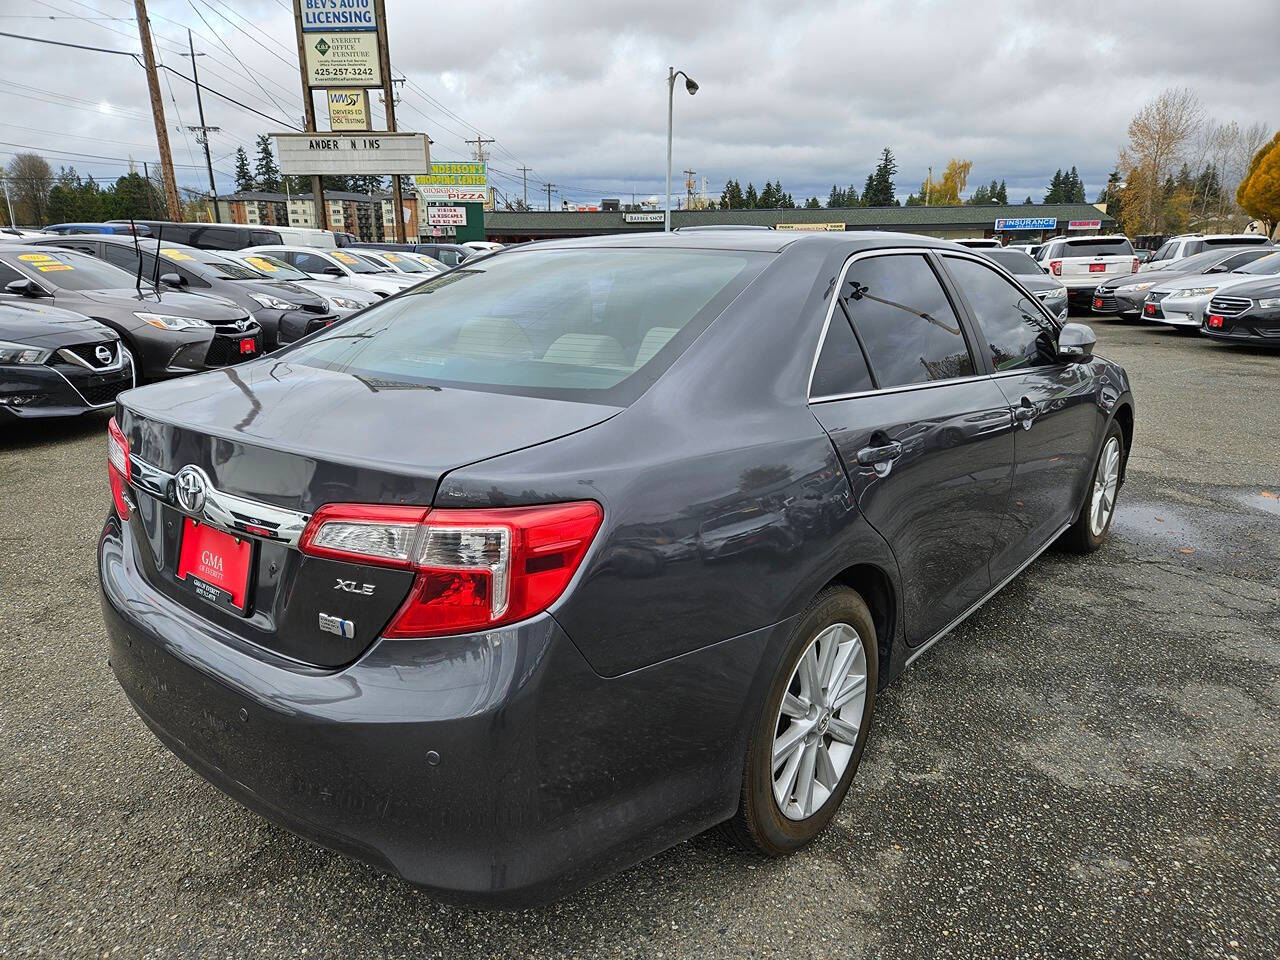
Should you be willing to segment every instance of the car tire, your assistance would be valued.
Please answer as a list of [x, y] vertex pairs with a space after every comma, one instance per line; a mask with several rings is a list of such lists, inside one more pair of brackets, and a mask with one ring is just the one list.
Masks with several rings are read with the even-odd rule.
[[[801, 615], [792, 632], [764, 700], [747, 753], [738, 812], [724, 827], [729, 836], [741, 845], [772, 857], [784, 856], [812, 842], [831, 821], [849, 789], [861, 757], [869, 729], [878, 677], [877, 635], [869, 609], [857, 591], [843, 586], [829, 586], [819, 593]], [[785, 737], [788, 744], [801, 740], [800, 746], [776, 750]], [[801, 670], [801, 660], [812, 653], [811, 669]], [[847, 672], [842, 672], [842, 659], [852, 657]], [[815, 698], [813, 681], [824, 674]], [[827, 691], [833, 678], [840, 689], [834, 693]], [[841, 695], [850, 699], [833, 710]], [[803, 784], [809, 791], [802, 808]], [[803, 721], [795, 715], [807, 706]], [[774, 769], [779, 769], [779, 783], [775, 784]], [[785, 808], [779, 794], [787, 796]]]
[[[1123, 477], [1125, 458], [1125, 441], [1119, 425], [1112, 420], [1105, 436], [1089, 482], [1085, 501], [1076, 520], [1061, 537], [1059, 543], [1067, 550], [1079, 553], [1089, 553], [1098, 549], [1106, 539], [1115, 511], [1115, 502]], [[1098, 499], [1104, 495], [1107, 499], [1102, 508], [1098, 508]]]

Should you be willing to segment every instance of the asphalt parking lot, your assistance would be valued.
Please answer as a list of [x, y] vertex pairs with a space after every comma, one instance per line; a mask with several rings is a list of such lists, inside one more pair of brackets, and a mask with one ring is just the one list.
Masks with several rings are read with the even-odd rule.
[[301, 841], [224, 798], [165, 751], [132, 712], [109, 672], [98, 606], [94, 545], [107, 505], [104, 418], [0, 432], [0, 876], [0, 955], [76, 957], [879, 957], [934, 956], [1275, 957], [1280, 927], [1280, 354], [1233, 348], [1163, 328], [1098, 321], [1099, 352], [1128, 366], [1138, 405], [1135, 448], [1109, 544], [1087, 559], [1051, 551], [881, 696], [863, 766], [833, 828], [815, 846], [785, 861], [764, 861], [706, 834], [556, 905], [522, 912], [480, 912], [443, 906], [392, 877]]

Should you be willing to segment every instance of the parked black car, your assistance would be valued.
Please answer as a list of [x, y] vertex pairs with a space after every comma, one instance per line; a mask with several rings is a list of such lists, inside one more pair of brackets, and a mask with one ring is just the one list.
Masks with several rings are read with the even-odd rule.
[[421, 253], [433, 257], [449, 267], [454, 267], [469, 259], [480, 255], [477, 251], [457, 244], [423, 242], [425, 243], [361, 242], [355, 242], [344, 245], [355, 249], [364, 248], [386, 251], [405, 251]]
[[[141, 260], [142, 277], [148, 282], [155, 278], [172, 289], [219, 296], [241, 307], [252, 315], [262, 328], [263, 350], [270, 351], [335, 322], [340, 316], [330, 311], [328, 299], [294, 283], [270, 279], [241, 261], [229, 259], [211, 251], [155, 239], [135, 240], [129, 237], [89, 235], [60, 237], [39, 241], [37, 245], [72, 249], [97, 257], [136, 275]], [[160, 261], [157, 271], [157, 250]]]
[[53, 247], [16, 244], [0, 246], [0, 300], [37, 299], [87, 316], [117, 331], [133, 357], [138, 381], [168, 378], [250, 360], [262, 352], [261, 331], [256, 321], [243, 309], [221, 298], [157, 291], [123, 270], [82, 253]]
[[100, 538], [99, 566], [112, 669], [141, 716], [171, 750], [228, 794], [290, 828], [452, 898], [519, 903], [554, 897], [726, 820], [738, 838], [772, 856], [801, 848], [828, 824], [849, 788], [865, 742], [877, 691], [1057, 541], [1086, 552], [1106, 537], [1133, 433], [1133, 401], [1124, 370], [1094, 355], [1090, 329], [1058, 321], [991, 259], [948, 242], [901, 234], [726, 231], [605, 237], [522, 246], [439, 276], [255, 364], [123, 395], [109, 441], [115, 507]]
[[0, 301], [0, 421], [7, 415], [20, 419], [75, 415], [112, 406], [118, 393], [134, 385], [133, 359], [116, 332], [85, 316], [32, 301]]
[[1202, 334], [1218, 340], [1248, 343], [1261, 346], [1280, 347], [1280, 282], [1274, 276], [1232, 285], [1227, 290], [1211, 299], [1201, 330]]

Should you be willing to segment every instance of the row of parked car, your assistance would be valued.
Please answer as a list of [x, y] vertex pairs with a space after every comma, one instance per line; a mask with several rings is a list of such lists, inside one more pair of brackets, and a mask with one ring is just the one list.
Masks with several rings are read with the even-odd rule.
[[1256, 234], [1190, 234], [1171, 238], [1148, 257], [1137, 253], [1124, 235], [1053, 239], [1024, 253], [1023, 248], [999, 247], [999, 241], [978, 239], [961, 242], [996, 257], [1027, 256], [1043, 274], [1060, 279], [1069, 304], [1099, 315], [1140, 318], [1222, 340], [1280, 347], [1280, 254], [1267, 236]]
[[373, 244], [336, 246], [327, 231], [297, 231], [294, 242], [211, 249], [201, 245], [255, 239], [251, 229], [227, 224], [118, 223], [59, 225], [44, 231], [0, 232], [0, 419], [67, 416], [110, 407], [119, 392], [139, 384], [237, 364], [294, 341], [490, 249], [434, 244]]

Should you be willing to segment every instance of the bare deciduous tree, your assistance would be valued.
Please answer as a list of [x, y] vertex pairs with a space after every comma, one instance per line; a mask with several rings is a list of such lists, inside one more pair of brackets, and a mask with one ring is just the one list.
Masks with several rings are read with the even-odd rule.
[[48, 203], [49, 192], [53, 184], [53, 172], [47, 161], [36, 153], [19, 153], [14, 156], [6, 171], [15, 216], [20, 224], [43, 226]]

